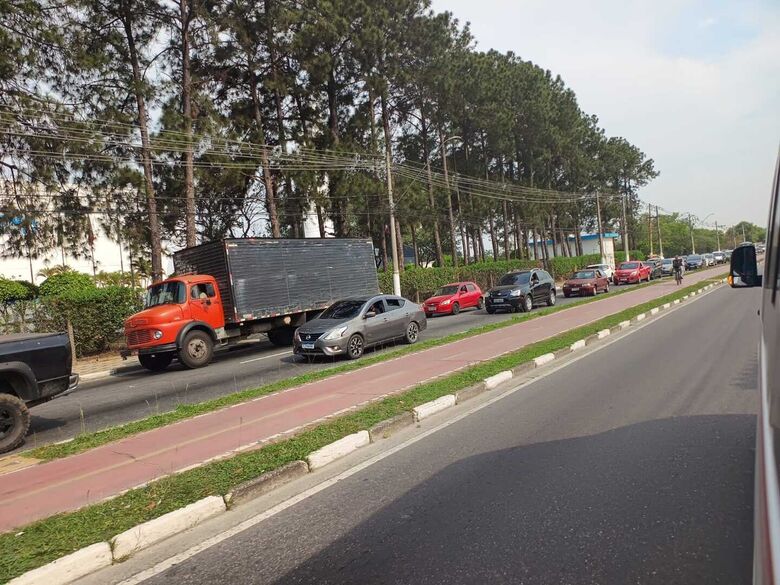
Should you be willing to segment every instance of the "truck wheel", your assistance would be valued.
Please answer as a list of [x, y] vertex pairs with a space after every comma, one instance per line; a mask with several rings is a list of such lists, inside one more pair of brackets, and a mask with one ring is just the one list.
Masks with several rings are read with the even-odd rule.
[[10, 451], [22, 444], [29, 428], [30, 422], [30, 416], [28, 408], [22, 400], [10, 394], [0, 394], [0, 453]]
[[195, 330], [188, 333], [185, 337], [182, 346], [178, 352], [179, 361], [186, 367], [192, 369], [206, 366], [211, 361], [213, 354], [213, 342], [209, 334], [203, 331]]
[[148, 370], [153, 371], [163, 371], [169, 366], [173, 358], [173, 353], [162, 353], [151, 355], [147, 354], [138, 356], [138, 359], [141, 365]]
[[273, 344], [280, 347], [287, 347], [292, 346], [295, 328], [291, 327], [282, 327], [280, 328], [272, 330], [267, 333], [269, 341]]

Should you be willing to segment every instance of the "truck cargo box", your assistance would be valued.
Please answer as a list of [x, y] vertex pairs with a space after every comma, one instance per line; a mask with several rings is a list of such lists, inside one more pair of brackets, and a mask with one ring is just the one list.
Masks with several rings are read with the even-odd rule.
[[369, 239], [286, 239], [252, 238], [248, 239], [227, 239], [204, 244], [174, 253], [174, 266], [177, 274], [209, 274], [217, 280], [222, 298], [226, 324], [235, 323], [315, 310], [322, 310], [340, 298], [378, 294], [378, 284], [373, 244]]

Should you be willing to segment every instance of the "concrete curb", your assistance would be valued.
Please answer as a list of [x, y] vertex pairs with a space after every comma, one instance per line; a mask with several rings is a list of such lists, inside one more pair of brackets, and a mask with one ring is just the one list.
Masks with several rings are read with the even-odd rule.
[[671, 307], [671, 303], [666, 303], [662, 305], [662, 309], [669, 309]]
[[347, 455], [360, 448], [366, 446], [370, 443], [370, 437], [368, 431], [362, 430], [344, 437], [317, 450], [309, 454], [306, 459], [309, 469], [313, 471]]
[[260, 496], [309, 473], [309, 468], [305, 461], [298, 460], [290, 462], [279, 468], [264, 473], [258, 477], [250, 480], [241, 484], [232, 490], [225, 498], [230, 506], [237, 506]]
[[509, 381], [513, 376], [513, 371], [506, 370], [498, 373], [483, 380], [487, 390], [493, 389], [505, 382]]
[[573, 351], [570, 347], [566, 347], [555, 351], [553, 353], [555, 359], [558, 359], [566, 355], [567, 355]]
[[110, 545], [106, 542], [100, 542], [84, 548], [26, 573], [8, 582], [8, 585], [39, 585], [43, 582], [47, 585], [65, 585], [111, 565], [113, 559]]
[[456, 405], [456, 396], [453, 394], [447, 394], [436, 399], [418, 406], [413, 409], [415, 420], [418, 422], [441, 411]]
[[120, 561], [145, 548], [195, 526], [210, 518], [226, 511], [225, 500], [220, 496], [209, 496], [179, 509], [134, 527], [116, 536], [110, 542], [114, 561]]
[[646, 313], [640, 313], [634, 317], [634, 321], [637, 322], [639, 322], [645, 319], [646, 317]]
[[612, 333], [609, 329], [604, 329], [599, 331], [596, 335], [597, 335], [597, 339], [603, 339], [607, 337]]
[[582, 339], [577, 341], [570, 345], [570, 349], [571, 351], [575, 351], [586, 347], [586, 343], [584, 339]]
[[618, 324], [618, 327], [622, 330], [630, 327], [630, 321], [628, 320], [624, 320]]
[[677, 305], [680, 304], [680, 299], [675, 299], [672, 303], [673, 305]]
[[516, 366], [511, 370], [514, 378], [515, 377], [522, 375], [536, 368], [536, 365], [534, 361], [527, 361]]
[[459, 391], [455, 393], [456, 404], [459, 404], [463, 402], [471, 399], [489, 390], [489, 389], [484, 381], [477, 384], [470, 386]]
[[[137, 372], [143, 371], [143, 367], [139, 365], [131, 365], [129, 366], [122, 366], [103, 371], [81, 374], [80, 375], [80, 380], [85, 381], [100, 379], [124, 373]], [[78, 373], [78, 366], [75, 366], [74, 372]]]
[[387, 420], [381, 421], [373, 426], [368, 430], [371, 442], [376, 442], [381, 439], [387, 438], [405, 427], [413, 425], [415, 421], [413, 412], [406, 411]]
[[537, 357], [533, 359], [535, 367], [539, 367], [552, 361], [555, 359], [555, 355], [552, 353], [548, 353]]
[[655, 308], [650, 309], [649, 313], [651, 314], [649, 315], [654, 315], [658, 314], [660, 310], [658, 307], [653, 307]]

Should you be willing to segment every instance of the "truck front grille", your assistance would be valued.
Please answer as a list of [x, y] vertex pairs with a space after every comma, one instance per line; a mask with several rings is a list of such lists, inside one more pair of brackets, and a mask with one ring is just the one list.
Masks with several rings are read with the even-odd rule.
[[131, 331], [127, 336], [127, 340], [128, 346], [133, 346], [145, 344], [153, 341], [152, 330], [146, 329], [141, 330]]

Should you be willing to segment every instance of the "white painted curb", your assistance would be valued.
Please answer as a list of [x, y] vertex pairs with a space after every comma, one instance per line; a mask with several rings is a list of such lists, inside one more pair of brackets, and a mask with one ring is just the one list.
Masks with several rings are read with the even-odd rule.
[[28, 572], [10, 581], [7, 585], [39, 585], [43, 583], [47, 585], [64, 585], [72, 582], [112, 564], [112, 555], [110, 545], [106, 542], [101, 542], [87, 547]]
[[666, 303], [661, 307], [664, 309], [669, 309], [671, 307], [671, 303]]
[[680, 303], [680, 299], [675, 299], [672, 304], [676, 305]]
[[657, 307], [653, 307], [655, 308], [650, 309], [650, 315], [654, 315], [659, 313], [660, 309]]
[[355, 433], [348, 435], [309, 454], [306, 460], [311, 471], [324, 466], [340, 458], [345, 456], [359, 448], [369, 445], [370, 441], [370, 437], [367, 430], [362, 430]]
[[689, 297], [689, 295], [686, 295], [682, 297], [682, 299], [683, 301], [688, 299]]
[[498, 373], [494, 375], [484, 379], [484, 382], [486, 389], [490, 390], [495, 388], [501, 384], [512, 379], [513, 375], [511, 371], [506, 370]]
[[536, 366], [539, 367], [552, 361], [556, 358], [553, 353], [548, 353], [537, 357], [533, 360]]
[[114, 559], [118, 561], [154, 544], [197, 525], [210, 518], [226, 511], [225, 502], [221, 496], [210, 496], [157, 518], [136, 526], [116, 536], [111, 540]]
[[646, 313], [640, 313], [635, 316], [635, 320], [638, 322], [644, 320], [646, 317]]
[[597, 333], [597, 339], [602, 339], [610, 335], [610, 330], [608, 329], [603, 329]]
[[413, 412], [416, 420], [419, 421], [441, 411], [456, 405], [456, 396], [453, 394], [448, 394], [440, 397], [432, 401], [425, 403], [414, 408]]
[[570, 345], [570, 350], [573, 351], [584, 348], [586, 345], [586, 343], [584, 339], [577, 341]]
[[619, 329], [625, 329], [630, 327], [630, 322], [629, 320], [625, 320], [625, 321], [620, 322], [618, 326], [621, 328]]

